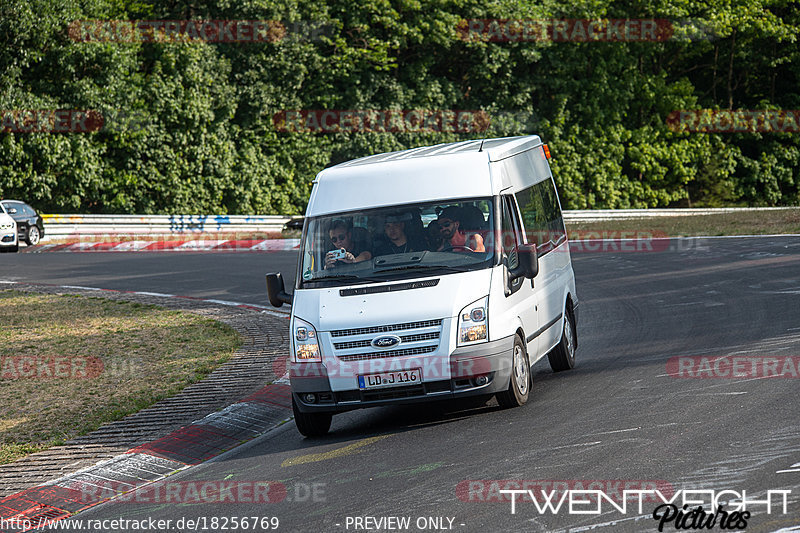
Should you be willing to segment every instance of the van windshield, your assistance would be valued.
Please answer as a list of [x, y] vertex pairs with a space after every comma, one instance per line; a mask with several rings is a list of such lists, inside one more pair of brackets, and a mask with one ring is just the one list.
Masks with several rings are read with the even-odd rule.
[[299, 287], [310, 288], [376, 282], [489, 268], [494, 264], [494, 246], [492, 237], [494, 224], [493, 203], [491, 198], [470, 199], [408, 204], [342, 213], [310, 218], [304, 234], [301, 253], [302, 259]]

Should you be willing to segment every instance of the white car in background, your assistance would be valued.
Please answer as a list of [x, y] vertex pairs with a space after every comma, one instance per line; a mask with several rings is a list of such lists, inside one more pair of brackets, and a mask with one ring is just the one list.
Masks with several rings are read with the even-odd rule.
[[10, 251], [11, 252], [18, 252], [18, 244], [17, 225], [15, 221], [6, 211], [4, 207], [0, 203], [0, 252]]

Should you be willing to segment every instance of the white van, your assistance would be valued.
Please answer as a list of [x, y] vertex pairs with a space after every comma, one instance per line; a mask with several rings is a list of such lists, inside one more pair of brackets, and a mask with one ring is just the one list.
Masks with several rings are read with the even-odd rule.
[[287, 294], [281, 274], [267, 274], [268, 295], [273, 306], [291, 303], [289, 371], [297, 430], [308, 437], [327, 434], [334, 413], [365, 407], [494, 394], [501, 406], [518, 406], [527, 402], [532, 384], [530, 367], [546, 354], [555, 372], [574, 367], [578, 299], [561, 209], [548, 161], [550, 152], [537, 135], [461, 142], [364, 157], [323, 170], [314, 181], [304, 224], [294, 294]]

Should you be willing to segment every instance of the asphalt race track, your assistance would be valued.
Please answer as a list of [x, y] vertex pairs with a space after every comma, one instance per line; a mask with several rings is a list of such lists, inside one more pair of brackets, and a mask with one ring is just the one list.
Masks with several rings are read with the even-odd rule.
[[[535, 366], [532, 400], [522, 408], [501, 410], [493, 400], [484, 405], [447, 404], [435, 407], [390, 407], [337, 415], [327, 439], [304, 440], [290, 422], [212, 461], [168, 478], [169, 482], [214, 481], [278, 481], [286, 486], [286, 497], [277, 503], [224, 503], [214, 505], [111, 502], [77, 515], [83, 519], [172, 519], [171, 531], [222, 530], [232, 517], [278, 517], [278, 531], [557, 531], [657, 531], [653, 501], [645, 500], [642, 512], [629, 500], [624, 513], [605, 502], [600, 514], [571, 514], [567, 508], [541, 514], [532, 502], [519, 500], [513, 515], [510, 501], [496, 490], [520, 487], [490, 480], [510, 480], [547, 491], [553, 488], [616, 490], [661, 487], [674, 492], [691, 489], [746, 491], [749, 500], [772, 497], [771, 515], [763, 504], [748, 506], [747, 532], [800, 528], [800, 332], [800, 238], [792, 237], [676, 240], [666, 252], [573, 252], [580, 307], [578, 362], [574, 370], [554, 375], [545, 359]], [[265, 304], [264, 272], [281, 270], [290, 282], [294, 277], [295, 253], [269, 253], [26, 253], [0, 256], [1, 279], [159, 292]], [[180, 518], [205, 519], [197, 528], [173, 526]], [[791, 490], [784, 515], [777, 490]], [[766, 358], [777, 362], [772, 374], [760, 363]], [[408, 529], [388, 517], [410, 518]], [[707, 366], [722, 357], [727, 365]], [[678, 531], [670, 521], [663, 531]], [[728, 492], [720, 502], [737, 499]]]

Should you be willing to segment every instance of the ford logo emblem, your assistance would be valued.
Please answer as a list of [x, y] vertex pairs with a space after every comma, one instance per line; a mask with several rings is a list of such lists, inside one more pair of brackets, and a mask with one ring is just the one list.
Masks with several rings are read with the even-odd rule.
[[401, 338], [395, 335], [384, 335], [376, 338], [372, 340], [371, 345], [376, 348], [389, 348], [397, 345], [401, 342]]

